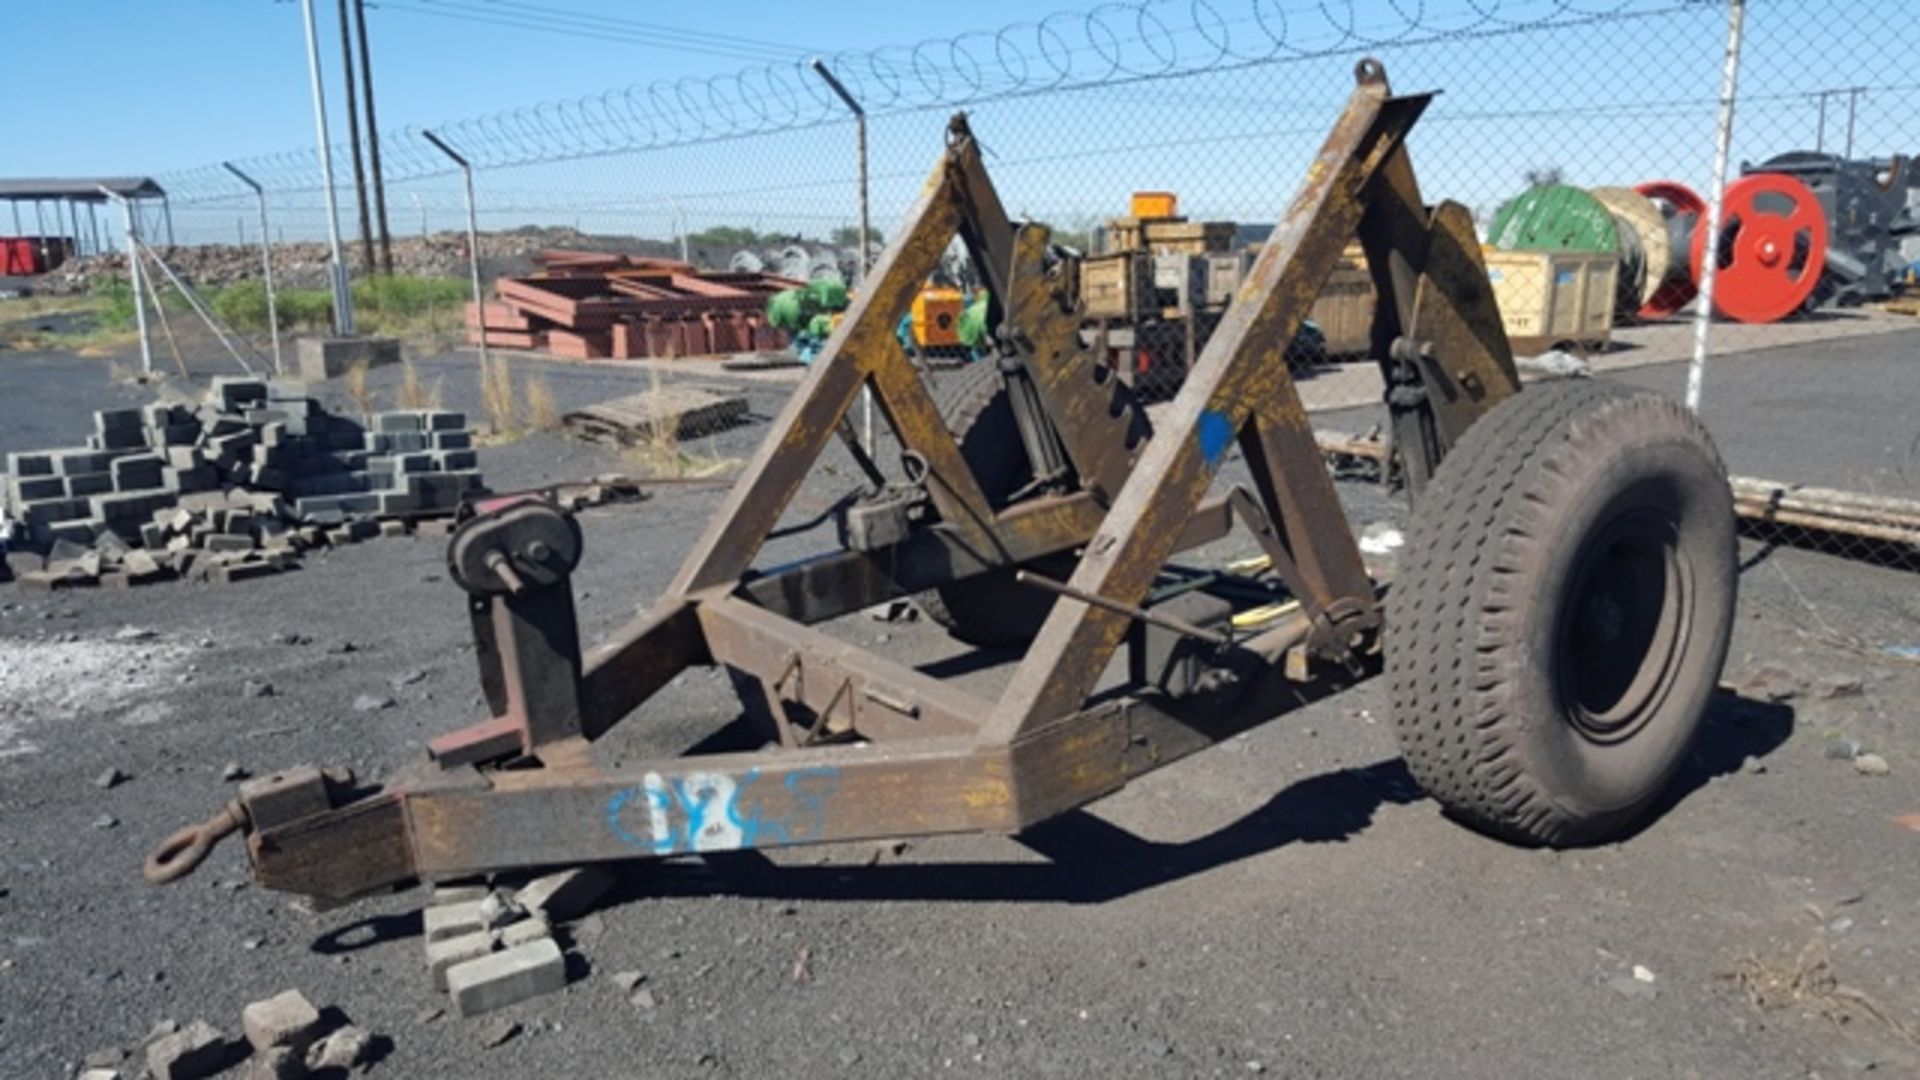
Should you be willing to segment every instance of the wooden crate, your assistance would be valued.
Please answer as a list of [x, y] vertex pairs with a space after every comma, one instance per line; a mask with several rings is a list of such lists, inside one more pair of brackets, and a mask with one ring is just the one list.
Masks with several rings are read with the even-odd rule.
[[1189, 222], [1182, 220], [1148, 221], [1144, 227], [1145, 247], [1153, 253], [1203, 255], [1224, 253], [1230, 250], [1236, 230], [1235, 224], [1230, 222]]
[[1102, 253], [1115, 254], [1139, 251], [1147, 248], [1144, 231], [1148, 226], [1171, 223], [1185, 223], [1185, 218], [1176, 216], [1165, 218], [1145, 218], [1129, 216], [1110, 219], [1106, 225]]
[[1516, 354], [1531, 355], [1566, 343], [1591, 347], [1607, 345], [1612, 329], [1618, 269], [1618, 258], [1611, 254], [1570, 251], [1507, 251], [1487, 249], [1484, 254], [1493, 291], [1509, 338]]
[[1086, 317], [1093, 318], [1129, 319], [1145, 308], [1151, 307], [1151, 282], [1144, 255], [1133, 250], [1084, 258], [1080, 268], [1080, 290]]
[[1308, 315], [1325, 336], [1325, 350], [1329, 356], [1358, 355], [1369, 353], [1371, 345], [1371, 330], [1377, 299], [1370, 275], [1362, 262], [1343, 259], [1330, 276]]

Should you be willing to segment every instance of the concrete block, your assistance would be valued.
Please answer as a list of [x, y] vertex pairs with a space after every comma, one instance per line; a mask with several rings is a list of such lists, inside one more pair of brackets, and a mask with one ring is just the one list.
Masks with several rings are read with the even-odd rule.
[[269, 394], [266, 381], [249, 377], [220, 376], [213, 379], [209, 390], [212, 397], [225, 412], [238, 412], [246, 407], [264, 402]]
[[167, 467], [162, 469], [161, 482], [162, 490], [184, 494], [209, 491], [218, 485], [218, 477], [213, 467], [205, 464], [196, 467], [186, 468]]
[[165, 466], [165, 459], [158, 455], [145, 454], [120, 458], [112, 462], [110, 470], [114, 487], [122, 492], [158, 488], [162, 481], [162, 470]]
[[96, 434], [112, 431], [140, 431], [145, 425], [145, 416], [142, 410], [138, 408], [98, 411], [93, 414]]
[[[345, 528], [353, 540], [360, 540], [371, 539], [379, 534], [379, 523], [371, 517], [359, 517], [346, 523]], [[374, 498], [371, 496], [354, 496], [350, 498]], [[360, 513], [373, 513], [369, 510]]]
[[205, 462], [204, 452], [196, 445], [168, 445], [163, 452], [167, 466], [177, 469], [193, 469], [201, 467]]
[[477, 472], [447, 472], [408, 474], [405, 478], [405, 490], [418, 497], [422, 509], [456, 507], [465, 495], [483, 490]]
[[552, 926], [546, 918], [536, 916], [527, 918], [495, 931], [495, 937], [499, 947], [506, 949], [516, 948], [552, 936]]
[[137, 521], [149, 519], [154, 510], [170, 504], [173, 498], [169, 493], [154, 491], [132, 491], [122, 493], [93, 495], [88, 498], [92, 516], [110, 522], [131, 522], [130, 528], [137, 529]]
[[472, 934], [485, 934], [487, 927], [480, 908], [486, 897], [478, 899], [447, 904], [435, 904], [422, 909], [423, 935], [427, 943]]
[[294, 512], [299, 519], [319, 525], [337, 525], [345, 521], [345, 512], [340, 508], [338, 496], [308, 496], [295, 499]]
[[272, 491], [280, 491], [286, 489], [291, 479], [285, 471], [279, 468], [264, 466], [256, 466], [253, 471], [252, 486]]
[[466, 415], [462, 412], [441, 410], [433, 410], [422, 413], [424, 430], [435, 432], [451, 432], [462, 431], [468, 427]]
[[470, 449], [440, 451], [432, 455], [435, 470], [446, 472], [474, 470], [478, 468], [477, 453]]
[[480, 931], [427, 942], [425, 948], [430, 978], [434, 989], [445, 992], [448, 988], [447, 972], [456, 965], [490, 955], [495, 949], [496, 941], [492, 932]]
[[209, 535], [201, 546], [207, 551], [218, 552], [251, 551], [256, 546], [251, 535], [240, 535], [222, 532]]
[[470, 449], [473, 445], [471, 432], [462, 430], [438, 431], [432, 433], [429, 448], [435, 450], [445, 450]]
[[407, 532], [405, 522], [398, 520], [389, 519], [379, 523], [379, 533], [384, 538], [396, 538], [405, 536]]
[[112, 492], [116, 487], [114, 474], [109, 472], [74, 475], [65, 478], [66, 495], [75, 498], [82, 498], [86, 496]]
[[13, 477], [37, 477], [54, 475], [56, 471], [51, 452], [10, 452], [7, 456], [7, 465], [6, 472]]
[[400, 349], [398, 339], [386, 338], [355, 337], [351, 338], [300, 338], [296, 346], [298, 376], [310, 383], [320, 382], [343, 374], [363, 360], [369, 368], [400, 363]]
[[372, 1048], [372, 1038], [363, 1030], [349, 1023], [335, 1030], [311, 1048], [305, 1064], [314, 1074], [326, 1076], [344, 1076], [368, 1064]]
[[109, 451], [146, 449], [149, 440], [144, 429], [140, 428], [131, 429], [112, 429], [89, 437], [89, 443], [96, 448]]
[[314, 1006], [299, 990], [289, 990], [273, 997], [250, 1003], [242, 1010], [242, 1026], [245, 1037], [256, 1051], [265, 1051], [276, 1047], [290, 1048], [303, 1055], [307, 1047], [317, 1038], [322, 1016]]
[[515, 895], [516, 902], [530, 914], [542, 915], [551, 921], [562, 922], [582, 916], [612, 887], [612, 876], [596, 867], [581, 867], [542, 876], [523, 887]]
[[115, 452], [74, 448], [51, 451], [53, 470], [64, 477], [90, 473], [105, 473], [109, 471], [113, 460], [119, 455]]
[[147, 1047], [147, 1067], [156, 1080], [193, 1080], [214, 1075], [232, 1064], [237, 1047], [218, 1030], [203, 1020], [196, 1020], [185, 1028], [155, 1040]]
[[270, 425], [281, 424], [281, 431], [284, 432], [283, 422], [288, 417], [288, 413], [278, 408], [262, 407], [251, 407], [244, 410], [242, 415], [248, 425], [258, 428], [263, 428]]
[[463, 1017], [475, 1016], [544, 994], [559, 991], [565, 987], [565, 961], [559, 946], [550, 937], [452, 966], [447, 973], [447, 986], [456, 1013]]
[[374, 414], [373, 419], [373, 432], [387, 434], [403, 432], [419, 432], [425, 430], [424, 414], [417, 411], [388, 411]]
[[74, 499], [58, 498], [27, 501], [14, 506], [13, 511], [20, 520], [30, 525], [46, 524], [83, 518], [89, 515], [92, 509], [85, 498]]
[[229, 584], [280, 573], [282, 568], [272, 562], [241, 562], [221, 564], [211, 567], [208, 573], [208, 580], [218, 584]]
[[397, 516], [410, 514], [420, 509], [420, 501], [417, 495], [404, 491], [386, 491], [378, 493], [379, 505], [378, 513], [383, 516]]
[[197, 423], [191, 422], [185, 422], [168, 425], [155, 431], [155, 445], [171, 446], [194, 445], [200, 438], [204, 429]]
[[54, 476], [25, 476], [14, 474], [7, 477], [7, 498], [10, 506], [18, 506], [28, 501], [63, 498], [67, 496], [66, 479]]

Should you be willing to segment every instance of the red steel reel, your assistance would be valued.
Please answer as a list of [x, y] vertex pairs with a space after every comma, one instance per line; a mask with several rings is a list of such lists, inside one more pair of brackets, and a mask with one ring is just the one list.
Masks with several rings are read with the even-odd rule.
[[[1747, 323], [1773, 323], [1802, 309], [1814, 292], [1823, 273], [1828, 243], [1828, 227], [1816, 195], [1802, 182], [1784, 174], [1758, 173], [1740, 178], [1726, 188], [1718, 243], [1714, 308], [1720, 315]], [[1691, 257], [1692, 272], [1696, 282], [1704, 271], [1708, 239], [1704, 227], [1695, 231]]]
[[[1655, 203], [1668, 223], [1669, 232], [1683, 228], [1695, 228], [1705, 219], [1706, 203], [1694, 190], [1679, 181], [1655, 180], [1636, 185], [1634, 190]], [[1638, 313], [1641, 318], [1658, 319], [1674, 315], [1691, 302], [1697, 294], [1697, 286], [1686, 262], [1676, 257], [1670, 266], [1666, 279], [1647, 300]], [[1692, 217], [1694, 225], [1683, 225], [1681, 221]]]

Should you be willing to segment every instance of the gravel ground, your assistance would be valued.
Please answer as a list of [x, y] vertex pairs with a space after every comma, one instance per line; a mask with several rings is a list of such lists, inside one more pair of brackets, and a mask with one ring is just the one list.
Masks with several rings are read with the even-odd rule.
[[[1920, 835], [1893, 820], [1920, 810], [1912, 721], [1920, 670], [1880, 647], [1920, 642], [1912, 574], [1796, 549], [1749, 546], [1729, 684], [1663, 815], [1624, 843], [1565, 853], [1516, 850], [1452, 825], [1410, 783], [1386, 722], [1383, 688], [1369, 684], [1281, 718], [1020, 838], [960, 837], [791, 850], [625, 867], [616, 897], [565, 933], [577, 958], [567, 992], [507, 1009], [520, 1033], [490, 1048], [484, 1022], [448, 1018], [420, 960], [419, 890], [323, 912], [245, 884], [244, 855], [230, 845], [173, 888], [144, 886], [137, 867], [154, 841], [229, 797], [223, 768], [342, 763], [376, 778], [415, 756], [423, 739], [480, 715], [463, 607], [434, 542], [386, 539], [311, 558], [302, 571], [242, 585], [47, 595], [0, 586], [0, 1076], [63, 1077], [90, 1051], [136, 1045], [158, 1020], [205, 1018], [234, 1033], [243, 1004], [293, 986], [388, 1038], [373, 1075], [1090, 1075], [1786, 1077], [1920, 1074]], [[1855, 444], [1904, 445], [1913, 421], [1885, 378], [1920, 334], [1854, 353], [1755, 354], [1710, 376], [1710, 415], [1736, 471], [1827, 481], [1855, 468], [1900, 470], [1898, 456], [1859, 463]], [[584, 513], [588, 558], [575, 580], [585, 638], [599, 639], [658, 594], [722, 495], [716, 489], [661, 485], [649, 501]], [[92, 409], [146, 400], [147, 390], [111, 385], [101, 362], [15, 353], [0, 357], [0, 451], [74, 441]], [[611, 736], [615, 753], [681, 749], [737, 713], [723, 678], [693, 672]], [[539, 435], [482, 451], [482, 465], [496, 489], [576, 478], [623, 464], [604, 450]], [[950, 660], [955, 646], [925, 625], [852, 618], [829, 629], [918, 664]], [[644, 387], [644, 373], [543, 365], [563, 407]], [[837, 457], [815, 473], [788, 518], [816, 515], [853, 483]], [[1397, 522], [1398, 505], [1365, 483], [1341, 484], [1351, 517], [1361, 524]], [[427, 360], [453, 407], [473, 407], [471, 361]], [[1892, 774], [1867, 778], [1825, 750], [1841, 735], [1885, 756]], [[1817, 362], [1821, 397], [1802, 423], [1780, 423], [1799, 372]], [[764, 419], [699, 448], [714, 457], [744, 456], [766, 428]], [[739, 384], [761, 418], [777, 410], [784, 390], [766, 381]], [[643, 972], [655, 1006], [633, 1006], [609, 973]], [[826, 541], [818, 533], [773, 544], [768, 559]], [[987, 663], [964, 678], [991, 690], [1006, 668]], [[392, 708], [355, 711], [360, 694], [392, 697]]]

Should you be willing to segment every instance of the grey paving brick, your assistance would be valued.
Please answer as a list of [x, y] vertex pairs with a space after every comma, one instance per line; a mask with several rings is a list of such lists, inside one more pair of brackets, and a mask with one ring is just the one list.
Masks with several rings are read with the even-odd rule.
[[565, 960], [557, 944], [550, 938], [543, 938], [526, 944], [452, 966], [447, 973], [448, 990], [457, 1014], [463, 1017], [475, 1016], [544, 994], [559, 991], [565, 987]]

